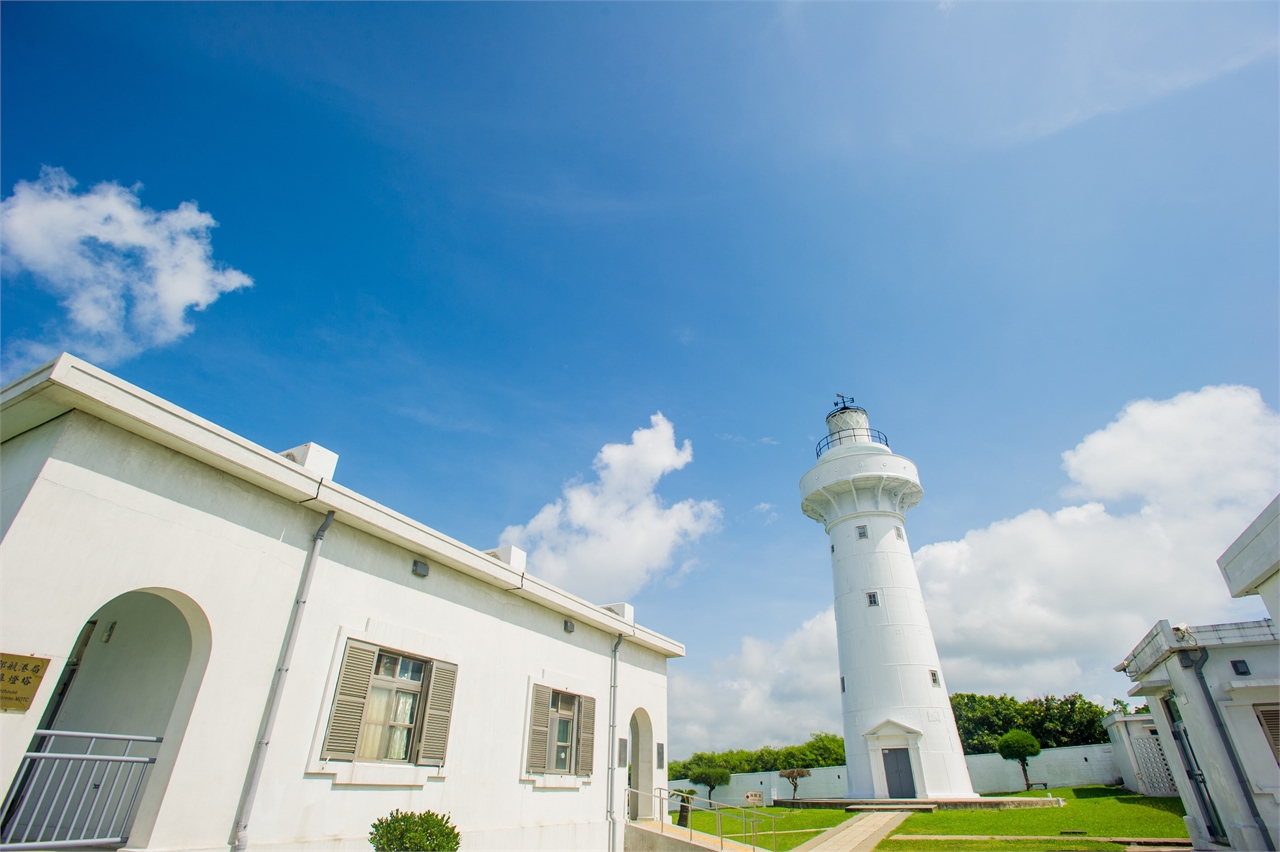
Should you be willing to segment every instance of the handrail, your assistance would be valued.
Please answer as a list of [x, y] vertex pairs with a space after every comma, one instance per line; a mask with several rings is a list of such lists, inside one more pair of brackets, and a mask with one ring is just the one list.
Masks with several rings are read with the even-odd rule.
[[148, 742], [159, 743], [163, 741], [162, 737], [150, 736], [80, 732], [46, 729], [37, 729], [34, 736], [45, 736], [65, 738], [82, 738], [102, 740], [115, 740], [137, 742]]
[[[0, 806], [0, 850], [46, 849], [127, 844], [129, 824], [149, 767], [156, 763], [156, 758], [128, 754], [134, 743], [161, 743], [162, 737], [38, 729], [31, 750], [24, 754], [16, 776]], [[47, 751], [58, 738], [88, 740], [85, 753], [70, 753]], [[124, 741], [123, 754], [93, 754], [98, 741]]]
[[[777, 851], [777, 816], [745, 806], [729, 805], [688, 793], [673, 792], [664, 788], [655, 788], [652, 794], [627, 787], [627, 793], [647, 796], [654, 801], [660, 833], [664, 833], [670, 813], [666, 805], [675, 800], [691, 809], [688, 830], [691, 841], [694, 835], [692, 812], [701, 811], [714, 814], [716, 818], [716, 833], [720, 841], [720, 848], [723, 849], [725, 836], [722, 815], [724, 808], [731, 808], [740, 812], [743, 816], [735, 817], [743, 823], [742, 841], [754, 848], [765, 848], [756, 842], [760, 834], [755, 827], [767, 817], [771, 822], [772, 846], [773, 852]], [[707, 803], [713, 807], [705, 807], [692, 803], [694, 799]], [[749, 823], [751, 828], [749, 841], [747, 829]]]
[[832, 447], [848, 444], [864, 443], [877, 443], [889, 447], [887, 436], [878, 430], [867, 428], [855, 428], [841, 430], [830, 434], [821, 440], [816, 447], [816, 456], [819, 458]]

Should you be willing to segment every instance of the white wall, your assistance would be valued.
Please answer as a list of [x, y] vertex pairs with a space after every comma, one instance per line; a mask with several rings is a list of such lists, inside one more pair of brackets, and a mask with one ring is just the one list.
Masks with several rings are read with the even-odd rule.
[[[600, 849], [606, 845], [609, 673], [613, 636], [584, 624], [565, 634], [562, 615], [438, 564], [425, 579], [411, 574], [412, 553], [338, 522], [325, 539], [267, 758], [249, 835], [251, 849], [368, 850], [369, 823], [394, 809], [448, 812], [463, 833], [465, 849]], [[57, 440], [25, 442], [52, 452], [42, 465], [36, 452], [20, 460], [39, 473], [0, 543], [4, 594], [0, 601], [0, 637], [6, 652], [52, 657], [51, 670], [27, 713], [0, 715], [0, 774], [11, 779], [80, 629], [105, 603], [134, 590], [154, 590], [179, 606], [201, 651], [199, 667], [189, 669], [179, 699], [186, 735], [166, 736], [168, 788], [151, 783], [129, 848], [225, 850], [300, 571], [321, 515], [82, 413], [74, 412], [59, 420]], [[460, 666], [444, 770], [320, 761], [318, 745], [328, 718], [337, 663], [348, 636]], [[529, 693], [535, 682], [597, 698], [594, 774], [585, 781], [561, 778], [565, 786], [548, 786], [524, 774]], [[617, 735], [624, 737], [634, 709], [644, 707], [654, 729], [650, 748], [667, 741], [665, 656], [624, 641], [620, 651]], [[624, 816], [625, 767], [616, 784], [616, 813]], [[666, 769], [654, 771], [654, 786], [666, 786]]]
[[[1028, 760], [1028, 776], [1032, 782], [1047, 782], [1049, 788], [1069, 787], [1096, 784], [1112, 784], [1123, 777], [1113, 758], [1114, 750], [1110, 743], [1080, 746], [1043, 749], [1040, 754]], [[999, 754], [966, 755], [970, 774], [975, 790], [981, 793], [1015, 792], [1026, 789], [1019, 762], [1002, 759]]]
[[[1121, 776], [1113, 759], [1112, 745], [1098, 744], [1083, 746], [1044, 749], [1038, 756], [1028, 760], [1029, 776], [1033, 782], [1047, 781], [1052, 788], [1114, 783]], [[966, 763], [976, 791], [980, 793], [1018, 792], [1025, 788], [1019, 764], [1015, 761], [1006, 761], [997, 754], [966, 755]], [[743, 804], [746, 791], [763, 790], [766, 804], [771, 804], [774, 798], [792, 798], [792, 784], [774, 772], [732, 774], [730, 786], [716, 788], [712, 799], [718, 803], [737, 805]], [[799, 779], [798, 798], [846, 798], [845, 766], [811, 769], [811, 777]], [[707, 797], [707, 788], [684, 780], [671, 781], [671, 788], [697, 788], [699, 796]]]

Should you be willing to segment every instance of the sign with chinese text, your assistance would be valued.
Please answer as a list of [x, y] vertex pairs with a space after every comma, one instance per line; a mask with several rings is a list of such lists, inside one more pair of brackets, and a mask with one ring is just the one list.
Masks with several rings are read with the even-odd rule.
[[31, 702], [48, 667], [49, 659], [27, 656], [0, 654], [0, 711], [9, 712], [24, 712], [28, 710]]

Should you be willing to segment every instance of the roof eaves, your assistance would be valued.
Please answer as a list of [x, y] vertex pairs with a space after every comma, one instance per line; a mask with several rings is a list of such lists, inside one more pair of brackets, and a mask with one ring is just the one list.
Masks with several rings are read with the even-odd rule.
[[684, 645], [628, 622], [603, 609], [537, 579], [338, 484], [325, 480], [306, 468], [70, 354], [64, 354], [0, 389], [0, 440], [7, 440], [75, 408], [296, 503], [321, 511], [334, 510], [336, 520], [480, 580], [612, 634], [621, 634], [635, 643], [669, 657], [684, 656]]

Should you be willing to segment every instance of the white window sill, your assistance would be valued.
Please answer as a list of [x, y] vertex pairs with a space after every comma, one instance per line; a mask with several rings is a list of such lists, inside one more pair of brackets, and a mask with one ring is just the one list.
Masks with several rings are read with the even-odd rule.
[[534, 788], [553, 789], [578, 789], [584, 786], [589, 786], [591, 782], [589, 777], [557, 774], [534, 774], [522, 777], [522, 783], [530, 783]]
[[406, 787], [423, 787], [427, 782], [444, 780], [443, 768], [401, 764], [336, 761], [320, 761], [308, 767], [308, 775], [332, 775], [334, 785]]

